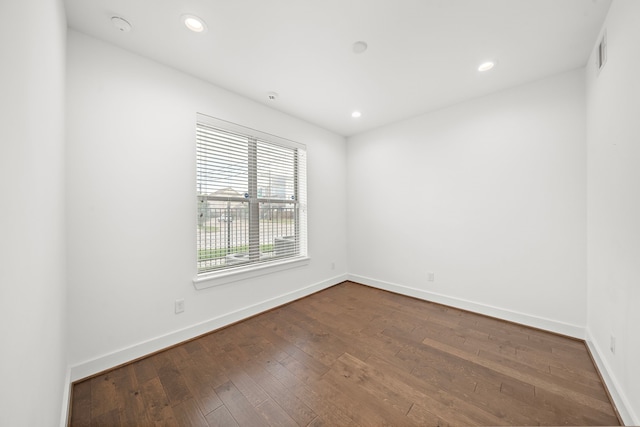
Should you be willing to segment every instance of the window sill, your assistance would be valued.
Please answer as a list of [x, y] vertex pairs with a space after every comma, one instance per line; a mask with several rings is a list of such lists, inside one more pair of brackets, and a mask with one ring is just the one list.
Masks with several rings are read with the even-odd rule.
[[308, 265], [310, 261], [310, 257], [299, 257], [297, 258], [284, 260], [279, 262], [272, 262], [267, 264], [244, 267], [240, 267], [236, 269], [219, 272], [215, 272], [194, 277], [193, 282], [194, 286], [197, 290], [201, 290], [234, 282], [244, 280], [285, 270]]

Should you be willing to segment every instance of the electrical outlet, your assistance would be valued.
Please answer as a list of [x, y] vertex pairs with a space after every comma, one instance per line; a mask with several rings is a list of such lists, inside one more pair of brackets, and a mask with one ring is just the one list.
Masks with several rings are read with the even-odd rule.
[[610, 338], [610, 350], [612, 354], [615, 354], [616, 348], [616, 339], [614, 335], [611, 335]]
[[435, 281], [435, 276], [434, 272], [428, 272], [428, 281], [433, 282]]
[[335, 261], [332, 261], [331, 264], [331, 270], [335, 270]]
[[185, 307], [185, 303], [184, 299], [177, 299], [179, 300], [175, 300], [175, 314], [178, 314], [184, 312]]

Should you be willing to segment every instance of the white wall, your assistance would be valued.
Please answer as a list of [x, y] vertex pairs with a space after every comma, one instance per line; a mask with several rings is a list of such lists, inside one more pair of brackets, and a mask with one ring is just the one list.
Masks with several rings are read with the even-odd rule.
[[[343, 138], [174, 70], [71, 30], [68, 37], [68, 118], [67, 122], [69, 301], [72, 378], [78, 378], [123, 362], [344, 280], [346, 275], [346, 144]], [[192, 280], [196, 272], [195, 224], [196, 218], [195, 185], [195, 123], [196, 111], [306, 144], [308, 149], [309, 239], [310, 266], [199, 291], [195, 291]], [[185, 313], [174, 315], [174, 299], [185, 298]]]
[[0, 426], [57, 426], [66, 408], [67, 387], [66, 332], [65, 316], [66, 300], [64, 205], [64, 88], [66, 25], [61, 0], [0, 1], [0, 16], [6, 18], [0, 28], [0, 51], [2, 55], [0, 70], [0, 248], [0, 336], [2, 340], [0, 355]]
[[[582, 336], [586, 317], [586, 171], [584, 88], [584, 70], [577, 70], [481, 98], [353, 137], [348, 139], [348, 259], [350, 276], [356, 281], [576, 336]], [[427, 281], [429, 271], [436, 273], [434, 282]]]
[[[598, 76], [595, 66], [595, 49], [587, 67], [588, 214], [588, 338], [601, 361], [601, 369], [620, 394], [619, 399], [625, 403], [626, 411], [622, 414], [627, 424], [640, 425], [640, 196], [640, 48], [640, 2], [614, 0], [605, 23], [608, 42], [608, 61]], [[611, 334], [616, 338], [616, 355], [609, 350]]]

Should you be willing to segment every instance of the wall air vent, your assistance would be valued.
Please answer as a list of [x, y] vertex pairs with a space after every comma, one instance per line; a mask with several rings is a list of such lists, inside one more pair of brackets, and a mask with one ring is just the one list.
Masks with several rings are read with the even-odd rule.
[[607, 60], [607, 34], [605, 30], [599, 43], [597, 48], [596, 61], [598, 72], [599, 73], [605, 65]]

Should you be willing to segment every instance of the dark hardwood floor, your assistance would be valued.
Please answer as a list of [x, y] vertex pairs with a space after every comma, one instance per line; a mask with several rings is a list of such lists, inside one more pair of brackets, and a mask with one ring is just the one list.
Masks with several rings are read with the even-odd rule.
[[187, 426], [358, 426], [589, 425], [620, 425], [617, 416], [583, 342], [451, 308], [347, 282], [107, 373], [73, 385], [71, 426], [141, 426], [164, 425]]

